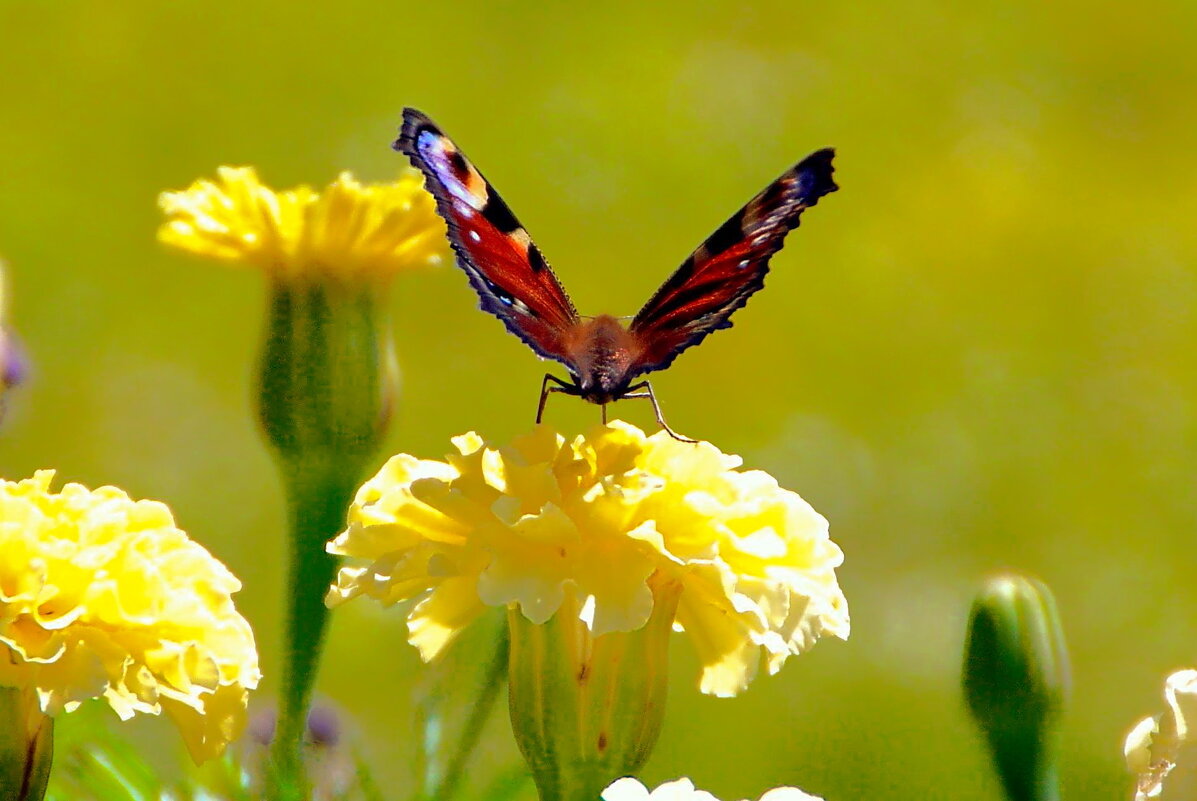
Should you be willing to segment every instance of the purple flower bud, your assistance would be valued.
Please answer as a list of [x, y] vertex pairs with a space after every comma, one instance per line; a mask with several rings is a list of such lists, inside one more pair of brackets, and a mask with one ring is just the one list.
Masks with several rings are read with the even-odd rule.
[[7, 388], [23, 383], [28, 373], [28, 361], [23, 347], [17, 337], [10, 332], [0, 330], [0, 387]]
[[277, 713], [274, 708], [259, 709], [251, 718], [247, 728], [248, 735], [253, 741], [262, 746], [267, 746], [273, 741], [277, 719]]
[[337, 713], [331, 706], [317, 705], [310, 709], [307, 720], [307, 730], [309, 742], [317, 746], [335, 747], [339, 742], [341, 735], [341, 724]]

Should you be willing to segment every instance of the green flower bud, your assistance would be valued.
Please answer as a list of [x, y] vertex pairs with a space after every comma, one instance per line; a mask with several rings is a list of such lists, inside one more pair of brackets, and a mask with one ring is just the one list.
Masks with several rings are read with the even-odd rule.
[[1064, 636], [1052, 594], [1044, 583], [1019, 576], [1002, 576], [989, 581], [973, 603], [965, 648], [963, 687], [969, 710], [986, 738], [996, 767], [1010, 801], [1053, 801], [1058, 798], [1056, 759], [1057, 726], [1069, 693], [1069, 666]]

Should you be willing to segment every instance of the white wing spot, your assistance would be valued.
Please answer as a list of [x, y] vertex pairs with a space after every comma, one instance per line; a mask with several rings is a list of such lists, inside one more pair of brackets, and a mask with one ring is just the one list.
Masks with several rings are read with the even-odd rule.
[[472, 240], [476, 242], [480, 242], [481, 238], [480, 234], [475, 230], [469, 231], [469, 235]]

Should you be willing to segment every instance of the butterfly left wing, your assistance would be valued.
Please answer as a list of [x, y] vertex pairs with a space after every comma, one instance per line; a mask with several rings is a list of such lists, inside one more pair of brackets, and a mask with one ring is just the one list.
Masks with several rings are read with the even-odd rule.
[[434, 195], [439, 215], [446, 221], [451, 245], [461, 266], [480, 298], [482, 308], [500, 318], [507, 328], [543, 357], [554, 359], [574, 368], [564, 340], [578, 322], [577, 312], [543, 256], [500, 196], [458, 148], [427, 116], [409, 107], [404, 112], [400, 137], [392, 147], [406, 155], [424, 173], [428, 190]]
[[786, 234], [798, 226], [802, 211], [816, 204], [820, 197], [838, 189], [832, 178], [834, 149], [823, 149], [812, 154], [784, 173], [721, 226], [671, 276], [636, 315], [629, 328], [640, 347], [629, 369], [629, 377], [665, 368], [685, 349], [697, 344], [711, 332], [731, 326], [730, 315], [745, 304], [750, 296], [763, 287], [770, 257], [782, 248]]

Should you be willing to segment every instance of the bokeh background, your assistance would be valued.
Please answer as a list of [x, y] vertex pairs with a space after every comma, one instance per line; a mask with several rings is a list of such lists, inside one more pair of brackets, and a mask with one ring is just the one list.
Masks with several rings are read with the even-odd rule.
[[[818, 146], [836, 145], [840, 191], [809, 213], [733, 330], [712, 337], [654, 381], [672, 424], [774, 473], [828, 516], [847, 557], [840, 575], [854, 618], [849, 642], [826, 642], [733, 701], [698, 696], [694, 661], [679, 643], [665, 732], [643, 776], [652, 783], [684, 774], [726, 799], [754, 798], [767, 787], [790, 782], [831, 799], [998, 799], [998, 788], [960, 702], [958, 668], [968, 603], [980, 578], [1005, 567], [1037, 574], [1055, 588], [1072, 649], [1075, 686], [1065, 732], [1064, 790], [1067, 798], [1127, 798], [1121, 739], [1138, 716], [1158, 711], [1164, 674], [1197, 661], [1197, 415], [1197, 224], [1197, 5], [1187, 2], [768, 2], [558, 4], [473, 2], [20, 2], [0, 1], [0, 251], [10, 264], [11, 322], [27, 343], [33, 379], [11, 399], [0, 454], [6, 479], [52, 465], [66, 478], [169, 501], [183, 526], [245, 580], [238, 604], [255, 626], [267, 674], [260, 702], [276, 689], [283, 582], [281, 489], [252, 422], [251, 379], [265, 297], [259, 275], [171, 253], [155, 244], [156, 196], [226, 164], [255, 164], [271, 185], [325, 184], [341, 169], [387, 180], [404, 161], [389, 149], [404, 104], [428, 111], [488, 174], [542, 247], [583, 312], [630, 314], [713, 228], [788, 165]], [[472, 428], [501, 441], [529, 427], [544, 366], [482, 312], [461, 273], [449, 265], [396, 280], [392, 308], [405, 389], [387, 449], [439, 457], [453, 435]], [[413, 686], [422, 672], [398, 614], [361, 601], [336, 612], [320, 691], [350, 716], [390, 798], [408, 797]], [[568, 432], [593, 423], [597, 408], [555, 397], [548, 417]], [[515, 759], [500, 706], [478, 771]], [[132, 726], [147, 742], [165, 740], [165, 721]], [[651, 410], [633, 402], [617, 413], [648, 427]]]

